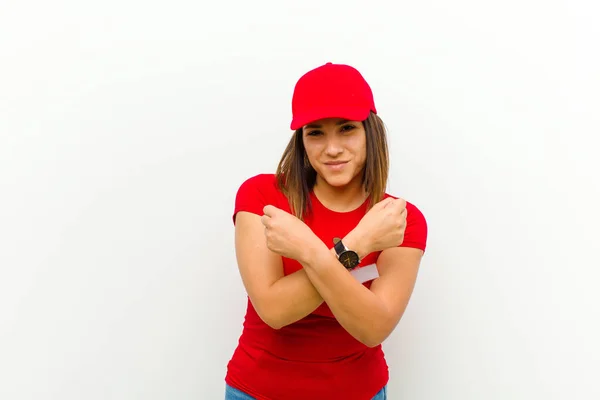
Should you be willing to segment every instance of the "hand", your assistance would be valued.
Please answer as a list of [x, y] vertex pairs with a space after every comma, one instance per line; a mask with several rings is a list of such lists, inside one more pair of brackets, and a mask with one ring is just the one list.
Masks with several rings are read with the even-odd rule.
[[271, 205], [266, 205], [263, 210], [264, 214], [260, 219], [265, 227], [265, 235], [267, 246], [270, 250], [282, 256], [302, 262], [306, 259], [307, 254], [318, 245], [324, 245], [320, 240], [305, 223], [293, 215]]
[[398, 246], [403, 242], [407, 216], [406, 201], [402, 199], [386, 198], [373, 206], [365, 215], [361, 220], [357, 226], [351, 233], [356, 236], [360, 237], [368, 253], [379, 251]]

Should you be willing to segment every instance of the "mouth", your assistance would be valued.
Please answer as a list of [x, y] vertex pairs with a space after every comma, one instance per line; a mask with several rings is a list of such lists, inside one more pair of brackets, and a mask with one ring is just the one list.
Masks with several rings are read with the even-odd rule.
[[328, 161], [330, 162], [325, 162], [326, 165], [338, 165], [347, 163], [349, 161]]
[[335, 170], [340, 170], [350, 161], [329, 161], [331, 162], [327, 162], [323, 163], [330, 169]]

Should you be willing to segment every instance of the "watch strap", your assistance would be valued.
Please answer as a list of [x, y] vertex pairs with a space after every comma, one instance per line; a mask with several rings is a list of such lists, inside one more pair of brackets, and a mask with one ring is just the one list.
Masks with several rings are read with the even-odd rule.
[[335, 238], [333, 239], [334, 243], [334, 250], [335, 250], [337, 255], [340, 256], [343, 252], [347, 250], [345, 246], [340, 238]]

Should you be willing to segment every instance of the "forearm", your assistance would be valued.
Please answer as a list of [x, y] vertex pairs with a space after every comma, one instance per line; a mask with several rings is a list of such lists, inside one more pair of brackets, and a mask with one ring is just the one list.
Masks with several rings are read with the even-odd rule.
[[[270, 286], [262, 300], [267, 310], [267, 322], [272, 328], [279, 329], [295, 322], [307, 316], [320, 306], [324, 301], [320, 294], [310, 280], [305, 269], [302, 269], [289, 275], [284, 276], [276, 281]], [[335, 254], [333, 249], [328, 250], [332, 256]]]
[[266, 321], [273, 328], [278, 329], [297, 321], [305, 317], [311, 313], [324, 301], [309, 279], [304, 268], [298, 271], [283, 277], [274, 282], [267, 290], [262, 300], [268, 311]]
[[[327, 304], [339, 323], [355, 338], [366, 345], [372, 347], [377, 345], [383, 341], [389, 331], [390, 313], [381, 299], [358, 281], [349, 273], [331, 252], [323, 248], [313, 251], [313, 256], [302, 263], [307, 276], [316, 290]], [[343, 238], [344, 243], [350, 248], [358, 248], [352, 244], [352, 238]]]

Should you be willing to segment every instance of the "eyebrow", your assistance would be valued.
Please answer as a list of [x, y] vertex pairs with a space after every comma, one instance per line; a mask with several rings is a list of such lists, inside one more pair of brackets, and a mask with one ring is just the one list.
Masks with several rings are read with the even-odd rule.
[[[309, 124], [304, 127], [307, 129], [317, 129], [322, 127], [322, 125], [316, 124]], [[349, 120], [343, 119], [336, 123], [337, 126], [342, 125], [349, 122]]]

